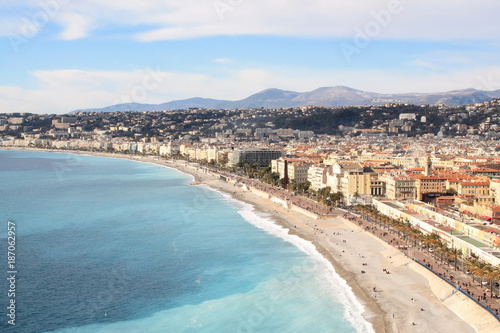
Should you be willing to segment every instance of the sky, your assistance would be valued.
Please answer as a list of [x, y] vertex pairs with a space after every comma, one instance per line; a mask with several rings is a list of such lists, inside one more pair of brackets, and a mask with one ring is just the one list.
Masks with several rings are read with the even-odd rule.
[[194, 97], [238, 100], [268, 88], [276, 88], [301, 92], [337, 85], [378, 93], [437, 92], [470, 88], [485, 90], [500, 90], [500, 0], [165, 0], [2, 0], [0, 6], [0, 112], [58, 113], [130, 102], [154, 104]]

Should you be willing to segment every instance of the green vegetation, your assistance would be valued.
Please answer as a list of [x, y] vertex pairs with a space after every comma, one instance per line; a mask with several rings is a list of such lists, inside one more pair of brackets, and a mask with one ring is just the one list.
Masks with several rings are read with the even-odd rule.
[[[334, 135], [341, 134], [345, 128], [364, 129], [378, 129], [384, 131], [391, 127], [398, 128], [398, 131], [403, 132], [410, 136], [429, 133], [436, 134], [441, 131], [446, 135], [466, 135], [469, 127], [478, 128], [481, 123], [500, 123], [496, 116], [500, 113], [500, 106], [493, 106], [486, 112], [468, 112], [465, 106], [457, 107], [449, 107], [429, 105], [420, 106], [401, 104], [392, 104], [385, 106], [368, 106], [333, 108], [318, 107], [311, 109], [307, 115], [297, 111], [295, 117], [284, 115], [277, 116], [274, 122], [277, 128], [287, 128], [312, 131], [318, 134], [325, 134]], [[402, 113], [414, 114], [416, 119], [399, 119]], [[421, 120], [425, 116], [425, 122]], [[460, 124], [465, 126], [459, 128]]]
[[444, 240], [436, 233], [426, 234], [414, 227], [408, 222], [394, 219], [382, 214], [372, 207], [368, 206], [357, 205], [357, 210], [371, 218], [390, 232], [397, 233], [406, 240], [411, 241], [412, 245], [419, 247], [435, 254], [436, 258], [443, 262], [448, 264], [453, 263], [455, 270], [468, 271], [473, 277], [478, 279], [480, 285], [485, 279], [489, 284], [491, 297], [493, 292], [492, 287], [495, 282], [500, 282], [500, 268], [492, 265], [472, 256], [465, 258], [461, 250], [456, 248], [450, 248]]

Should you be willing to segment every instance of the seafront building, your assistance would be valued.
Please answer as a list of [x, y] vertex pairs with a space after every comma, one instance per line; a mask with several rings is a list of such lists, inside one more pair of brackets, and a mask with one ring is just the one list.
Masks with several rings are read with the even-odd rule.
[[381, 175], [379, 179], [385, 184], [385, 193], [387, 198], [394, 200], [404, 201], [405, 200], [412, 200], [416, 199], [416, 192], [415, 179], [403, 172], [399, 171], [395, 173], [385, 173]]
[[308, 181], [308, 172], [310, 167], [316, 163], [306, 156], [303, 158], [293, 158], [281, 157], [278, 159], [271, 160], [271, 171], [279, 174], [282, 179], [286, 173], [290, 181], [294, 181], [298, 183]]
[[251, 164], [255, 164], [261, 166], [266, 166], [270, 165], [271, 161], [277, 159], [283, 155], [283, 151], [279, 150], [260, 149], [244, 148], [237, 148], [232, 151], [228, 154], [229, 164], [233, 166], [241, 162], [247, 162]]
[[[371, 204], [387, 214], [412, 221], [423, 230], [439, 233], [443, 238], [464, 250], [481, 256], [490, 262], [496, 261], [500, 220], [500, 145], [496, 138], [472, 134], [466, 137], [446, 137], [428, 134], [410, 138], [405, 136], [390, 136], [385, 133], [364, 131], [361, 135], [351, 136], [347, 130], [343, 136], [316, 135], [312, 132], [273, 128], [273, 124], [265, 124], [260, 127], [244, 126], [234, 129], [225, 129], [225, 119], [210, 127], [210, 134], [188, 128], [197, 122], [172, 123], [168, 121], [163, 124], [173, 131], [180, 131], [180, 135], [150, 136], [143, 134], [146, 127], [138, 120], [127, 119], [114, 124], [111, 115], [102, 115], [104, 128], [87, 131], [78, 123], [87, 116], [81, 115], [77, 117], [59, 117], [50, 123], [52, 128], [44, 133], [28, 126], [25, 134], [16, 137], [3, 135], [0, 139], [0, 147], [41, 148], [111, 152], [139, 155], [153, 155], [171, 158], [180, 158], [233, 168], [243, 161], [259, 167], [269, 166], [282, 179], [299, 183], [309, 182], [311, 190], [319, 190], [329, 186], [331, 193], [341, 192], [346, 204]], [[2, 121], [3, 129], [19, 129], [30, 116], [20, 115]], [[411, 121], [413, 116], [403, 116], [402, 121]], [[245, 119], [240, 117], [227, 119], [239, 120]], [[194, 110], [189, 114], [198, 115]]]
[[500, 265], [500, 251], [497, 246], [500, 246], [500, 230], [475, 219], [471, 219], [460, 214], [439, 209], [432, 205], [417, 201], [405, 203], [387, 199], [374, 199], [373, 202], [374, 207], [383, 214], [398, 220], [409, 223], [425, 234], [430, 234], [434, 233], [440, 236], [447, 244], [451, 248], [459, 249], [468, 256], [472, 255], [492, 265]]
[[[417, 230], [430, 237], [419, 238], [417, 233], [411, 234], [422, 241], [404, 249], [409, 256], [415, 255], [415, 247], [427, 247], [430, 239], [437, 239], [464, 256], [467, 262], [475, 258], [497, 267], [500, 263], [500, 117], [496, 117], [497, 128], [485, 123], [478, 125], [453, 124], [452, 118], [458, 116], [443, 108], [443, 125], [429, 133], [419, 132], [422, 118], [414, 113], [400, 113], [398, 119], [374, 119], [372, 128], [364, 128], [362, 123], [339, 127], [337, 134], [329, 135], [278, 127], [280, 123], [261, 119], [273, 116], [274, 110], [209, 110], [195, 109], [179, 112], [139, 113], [63, 116], [50, 115], [37, 117], [25, 114], [0, 116], [0, 147], [39, 148], [128, 154], [139, 159], [148, 154], [169, 159], [180, 159], [202, 164], [207, 169], [224, 177], [231, 171], [235, 179], [241, 180], [240, 176], [252, 178], [262, 177], [262, 181], [288, 189], [279, 191], [274, 188], [266, 192], [267, 185], [247, 179], [242, 180], [255, 185], [256, 191], [268, 199], [274, 191], [285, 196], [276, 201], [313, 219], [335, 216], [340, 210], [314, 202], [311, 198], [330, 205], [370, 205], [383, 214], [412, 226], [394, 223], [398, 230]], [[467, 107], [467, 113], [459, 116], [464, 119], [481, 111], [488, 112], [489, 105], [481, 104]], [[275, 110], [292, 121], [297, 115], [294, 108]], [[440, 244], [434, 251], [445, 254], [449, 260], [452, 254]], [[390, 243], [394, 241], [390, 233], [384, 239]], [[364, 212], [373, 212], [375, 216], [381, 216], [368, 207]], [[386, 230], [377, 229], [382, 239]], [[303, 108], [302, 114], [308, 114], [310, 108]], [[384, 111], [373, 109], [372, 115]], [[383, 216], [378, 223], [389, 220]], [[310, 198], [300, 197], [305, 192]]]

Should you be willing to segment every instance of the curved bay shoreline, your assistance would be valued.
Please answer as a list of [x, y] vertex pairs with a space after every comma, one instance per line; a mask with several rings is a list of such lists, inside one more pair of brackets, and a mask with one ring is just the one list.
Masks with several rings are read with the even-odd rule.
[[319, 252], [332, 264], [336, 271], [349, 285], [366, 310], [363, 315], [373, 326], [375, 332], [421, 332], [425, 331], [458, 332], [500, 332], [500, 323], [476, 304], [460, 293], [453, 293], [453, 288], [439, 278], [409, 259], [401, 252], [349, 221], [341, 218], [333, 218], [322, 220], [314, 220], [297, 212], [285, 208], [281, 205], [256, 195], [244, 187], [235, 186], [201, 169], [180, 163], [175, 163], [153, 156], [133, 156], [118, 154], [37, 149], [32, 150], [37, 150], [127, 159], [158, 164], [162, 166], [170, 167], [193, 176], [197, 183], [206, 185], [230, 195], [237, 200], [243, 201], [252, 205], [258, 210], [272, 215], [274, 221], [288, 230], [290, 234], [294, 234], [314, 244]]

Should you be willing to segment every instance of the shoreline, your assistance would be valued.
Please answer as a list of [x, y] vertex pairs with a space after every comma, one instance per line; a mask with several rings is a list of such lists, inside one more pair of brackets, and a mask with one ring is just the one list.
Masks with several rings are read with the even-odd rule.
[[[330, 262], [336, 272], [348, 285], [365, 310], [362, 315], [372, 326], [375, 332], [419, 332], [426, 331], [493, 332], [500, 328], [497, 321], [467, 298], [452, 293], [452, 288], [439, 278], [409, 259], [400, 251], [367, 232], [357, 225], [341, 217], [316, 220], [259, 196], [246, 188], [233, 185], [199, 168], [179, 163], [174, 163], [155, 156], [134, 156], [96, 152], [37, 149], [13, 149], [11, 150], [30, 150], [127, 159], [142, 162], [152, 163], [177, 170], [194, 177], [195, 184], [202, 184], [227, 194], [236, 200], [250, 204], [258, 211], [270, 214], [275, 223], [288, 230], [289, 234], [297, 236], [313, 244], [321, 255]], [[392, 272], [388, 276], [386, 270]], [[360, 274], [362, 268], [365, 272]]]
[[[371, 324], [375, 332], [419, 332], [426, 331], [497, 332], [500, 328], [500, 323], [483, 309], [460, 293], [454, 294], [454, 289], [441, 279], [414, 262], [399, 250], [366, 231], [354, 223], [343, 218], [332, 218], [315, 220], [298, 212], [285, 208], [278, 202], [274, 202], [242, 187], [234, 186], [206, 172], [200, 168], [178, 163], [165, 162], [159, 164], [174, 168], [184, 173], [192, 175], [196, 184], [203, 184], [221, 191], [236, 199], [250, 204], [257, 210], [271, 215], [274, 222], [288, 230], [289, 234], [297, 236], [313, 244], [321, 255], [330, 262], [336, 272], [347, 284], [365, 309], [363, 316]], [[375, 271], [363, 265], [363, 261], [369, 261], [370, 265], [378, 260], [379, 271]], [[374, 251], [370, 247], [380, 248], [380, 252]], [[371, 251], [370, 260], [364, 254]], [[363, 268], [369, 274], [359, 274]], [[396, 273], [386, 275], [385, 270]]]

